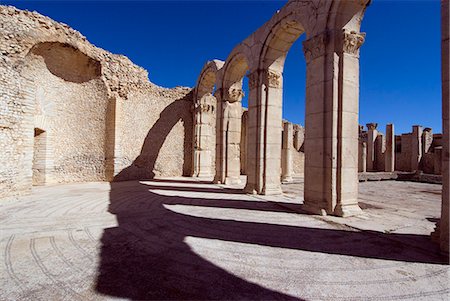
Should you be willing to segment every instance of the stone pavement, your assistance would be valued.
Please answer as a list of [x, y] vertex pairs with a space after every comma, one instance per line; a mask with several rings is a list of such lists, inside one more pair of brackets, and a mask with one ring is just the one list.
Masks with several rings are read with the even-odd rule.
[[360, 197], [364, 215], [347, 219], [316, 216], [301, 213], [302, 180], [282, 186], [286, 195], [275, 197], [252, 196], [239, 193], [239, 187], [226, 187], [188, 178], [178, 178], [135, 182], [70, 184], [34, 188], [33, 195], [0, 202], [0, 235], [1, 285], [0, 300], [75, 300], [142, 299], [305, 300], [449, 300], [449, 269], [428, 238], [440, 210], [440, 185], [402, 182], [368, 182], [360, 184]]

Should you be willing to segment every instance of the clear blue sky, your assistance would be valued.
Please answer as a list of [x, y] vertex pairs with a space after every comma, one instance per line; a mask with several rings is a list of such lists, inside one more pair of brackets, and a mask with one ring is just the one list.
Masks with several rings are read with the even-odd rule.
[[[66, 23], [86, 36], [91, 43], [112, 52], [126, 55], [135, 63], [147, 69], [151, 81], [164, 87], [185, 86], [194, 86], [199, 73], [205, 61], [216, 58], [224, 60], [235, 45], [244, 39], [272, 16], [287, 1], [166, 1], [162, 2], [150, 1], [131, 2], [119, 1], [58, 1], [0, 1], [3, 4], [11, 4], [22, 9], [35, 10], [58, 21]], [[436, 133], [441, 131], [440, 35], [440, 2], [436, 0], [410, 1], [392, 1], [374, 0], [367, 11], [363, 23], [362, 31], [367, 33], [365, 44], [361, 47], [360, 82], [360, 123], [377, 122], [382, 132], [386, 123], [395, 123], [397, 133], [409, 132], [413, 123], [433, 128]], [[287, 57], [284, 74], [284, 118], [294, 122], [304, 124], [305, 66], [300, 38], [292, 47]]]

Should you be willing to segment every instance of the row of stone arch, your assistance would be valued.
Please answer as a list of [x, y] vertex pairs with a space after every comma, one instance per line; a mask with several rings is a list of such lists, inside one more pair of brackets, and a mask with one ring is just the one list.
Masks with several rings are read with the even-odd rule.
[[196, 120], [195, 124], [194, 175], [207, 175], [212, 164], [207, 162], [213, 149], [207, 147], [214, 138], [207, 125], [208, 114], [213, 114], [216, 120], [215, 129], [215, 181], [221, 183], [238, 182], [240, 177], [239, 150], [242, 108], [241, 101], [243, 96], [242, 85], [244, 76], [248, 77], [249, 84], [246, 170], [247, 174], [246, 193], [275, 194], [281, 193], [280, 173], [283, 75], [284, 62], [290, 47], [302, 34], [307, 34], [303, 46], [307, 65], [305, 135], [305, 207], [315, 213], [349, 216], [361, 211], [357, 204], [358, 162], [358, 138], [359, 48], [364, 40], [364, 34], [359, 32], [363, 13], [370, 0], [338, 1], [313, 1], [291, 0], [266, 23], [234, 48], [224, 62], [217, 60], [207, 62], [200, 73], [195, 91]]

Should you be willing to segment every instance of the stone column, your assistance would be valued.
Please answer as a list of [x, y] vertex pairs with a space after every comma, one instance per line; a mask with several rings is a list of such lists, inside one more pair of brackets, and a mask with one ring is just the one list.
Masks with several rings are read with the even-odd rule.
[[304, 132], [303, 128], [297, 125], [296, 125], [294, 129], [294, 146], [295, 150], [300, 151], [303, 145], [304, 141]]
[[375, 142], [378, 135], [377, 127], [378, 123], [370, 123], [366, 124], [367, 128], [368, 128], [367, 137], [367, 170], [370, 171], [375, 171], [376, 168], [375, 163]]
[[385, 151], [386, 147], [385, 138], [383, 134], [379, 132], [375, 141], [375, 162], [374, 164], [375, 168], [373, 168], [377, 171], [384, 171], [385, 169], [385, 161], [384, 163], [385, 155]]
[[212, 164], [212, 148], [214, 144], [214, 135], [211, 124], [215, 122], [213, 114], [214, 107], [216, 100], [211, 94], [204, 94], [194, 105], [194, 150], [193, 171], [192, 176], [197, 177], [209, 177], [213, 175]]
[[292, 151], [293, 145], [293, 127], [292, 123], [284, 122], [283, 126], [282, 153], [283, 151], [282, 160], [282, 172], [281, 179], [283, 183], [287, 183], [292, 181], [293, 165]]
[[248, 121], [247, 184], [244, 190], [248, 193], [269, 194], [281, 194], [280, 172], [281, 157], [282, 90], [282, 75], [271, 70], [257, 70], [249, 74], [249, 87], [250, 91], [249, 100]]
[[442, 175], [442, 153], [443, 147], [441, 146], [434, 148], [434, 174], [438, 175]]
[[394, 172], [395, 170], [395, 138], [394, 125], [392, 124], [387, 124], [386, 127], [386, 139], [385, 160], [385, 171], [388, 172]]
[[215, 161], [215, 170], [214, 183], [225, 183], [225, 150], [224, 152], [225, 144], [225, 135], [224, 130], [225, 126], [224, 125], [226, 122], [224, 118], [224, 111], [223, 98], [222, 94], [224, 89], [220, 88], [216, 90], [214, 95], [217, 99], [216, 118], [216, 145], [215, 152], [216, 150]]
[[421, 126], [415, 125], [414, 124], [411, 139], [411, 171], [417, 171], [419, 170], [419, 166], [422, 156], [422, 136], [423, 130]]
[[248, 111], [245, 111], [242, 113], [241, 130], [240, 152], [240, 162], [241, 174], [246, 174], [246, 168], [247, 162], [246, 164], [247, 148], [247, 133], [248, 115]]
[[226, 101], [223, 103], [224, 105], [225, 118], [226, 122], [224, 125], [225, 141], [225, 184], [236, 184], [240, 183], [240, 151], [241, 129], [242, 107], [241, 100], [244, 95], [242, 89], [230, 88], [226, 96]]
[[358, 122], [359, 88], [359, 48], [364, 40], [364, 34], [336, 31], [319, 34], [303, 42], [304, 49], [307, 65], [305, 143], [305, 172], [304, 209], [314, 213], [347, 216], [358, 214], [362, 211], [358, 205]]
[[243, 94], [242, 90], [231, 88], [226, 90], [218, 89], [216, 93], [217, 103], [216, 142], [216, 171], [214, 179], [214, 183], [232, 184], [236, 184], [240, 182], [240, 147], [239, 149], [240, 139], [242, 106], [240, 101], [242, 98]]
[[440, 247], [442, 252], [448, 256], [449, 254], [449, 209], [450, 191], [450, 161], [449, 157], [450, 145], [450, 69], [450, 41], [449, 37], [450, 17], [450, 8], [449, 0], [443, 0], [441, 12], [442, 18], [442, 53], [442, 91], [443, 133], [443, 158], [442, 162], [443, 184], [441, 215], [440, 226]]
[[364, 126], [360, 125], [359, 126], [359, 131], [358, 129], [359, 137], [359, 142], [358, 167], [358, 171], [364, 173], [367, 171], [367, 133], [368, 132], [364, 131]]
[[367, 143], [364, 141], [360, 141], [359, 148], [359, 168], [359, 172], [361, 172], [365, 173], [367, 170]]
[[426, 128], [423, 130], [422, 139], [422, 155], [424, 155], [429, 152], [433, 141], [433, 133], [431, 128]]

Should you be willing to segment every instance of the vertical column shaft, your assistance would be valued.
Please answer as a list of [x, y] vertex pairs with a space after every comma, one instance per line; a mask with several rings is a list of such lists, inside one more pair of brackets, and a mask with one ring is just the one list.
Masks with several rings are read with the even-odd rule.
[[281, 178], [282, 182], [292, 182], [293, 164], [292, 158], [293, 138], [293, 127], [292, 123], [284, 122], [283, 127], [283, 134], [282, 153], [283, 151], [282, 158], [282, 176]]
[[443, 177], [443, 184], [442, 201], [440, 227], [440, 247], [442, 252], [448, 256], [449, 252], [449, 209], [450, 191], [450, 160], [449, 156], [450, 148], [450, 61], [450, 41], [449, 37], [450, 17], [450, 0], [443, 0], [442, 3], [441, 13], [442, 17], [442, 26], [441, 30], [442, 36], [442, 101], [443, 137], [442, 169]]
[[358, 114], [359, 92], [359, 48], [365, 39], [363, 34], [338, 31], [323, 33], [311, 38], [303, 43], [307, 64], [306, 117], [305, 158], [305, 209], [315, 213], [345, 216], [358, 214], [362, 211], [357, 204], [358, 192]]
[[385, 171], [388, 172], [394, 172], [395, 168], [395, 138], [394, 125], [392, 124], [387, 124], [386, 127], [386, 140], [385, 161]]
[[421, 126], [415, 125], [414, 127], [413, 125], [413, 130], [411, 138], [411, 171], [418, 171], [419, 169], [419, 164], [421, 160], [422, 156], [422, 136], [423, 130]]
[[375, 142], [378, 135], [377, 124], [378, 123], [369, 123], [366, 125], [368, 129], [367, 136], [367, 170], [370, 171], [375, 171], [376, 167], [375, 164]]

